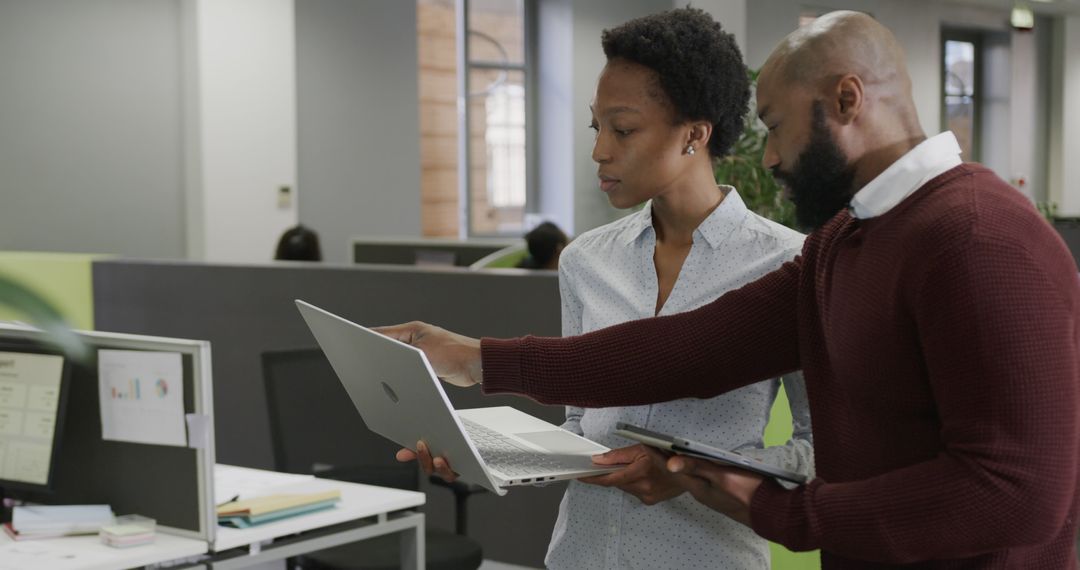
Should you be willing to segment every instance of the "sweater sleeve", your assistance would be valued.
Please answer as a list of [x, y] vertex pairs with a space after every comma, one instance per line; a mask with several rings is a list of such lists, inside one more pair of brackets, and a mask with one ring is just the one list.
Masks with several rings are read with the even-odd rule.
[[756, 532], [793, 550], [823, 549], [838, 555], [863, 560], [894, 563], [965, 557], [1012, 547], [1043, 544], [1062, 532], [1078, 479], [1078, 391], [1077, 286], [1075, 269], [1063, 266], [1061, 260], [1005, 240], [973, 239], [931, 263], [924, 282], [913, 295], [915, 322], [940, 423], [942, 447], [936, 457], [864, 480], [834, 483], [818, 480], [789, 492], [767, 481], [752, 498], [751, 521]]
[[798, 257], [775, 271], [696, 310], [673, 315], [629, 322], [579, 336], [566, 338], [526, 337], [506, 340], [482, 339], [483, 392], [488, 393], [521, 393], [543, 403], [593, 407], [646, 404], [686, 397], [708, 398], [742, 386], [799, 369], [797, 322], [798, 289], [802, 257]]

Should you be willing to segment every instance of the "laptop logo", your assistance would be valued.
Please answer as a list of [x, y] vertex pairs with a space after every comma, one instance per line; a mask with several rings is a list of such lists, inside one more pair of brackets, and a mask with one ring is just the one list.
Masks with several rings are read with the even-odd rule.
[[393, 403], [398, 403], [399, 399], [397, 395], [389, 385], [385, 382], [381, 382], [382, 387], [389, 398]]

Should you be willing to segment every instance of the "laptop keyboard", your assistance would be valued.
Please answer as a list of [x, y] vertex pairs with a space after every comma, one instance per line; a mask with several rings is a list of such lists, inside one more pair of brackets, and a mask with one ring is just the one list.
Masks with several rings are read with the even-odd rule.
[[564, 472], [570, 469], [567, 465], [555, 458], [525, 447], [505, 435], [464, 418], [460, 418], [470, 439], [474, 442], [480, 455], [488, 466], [511, 476], [524, 475], [532, 476]]

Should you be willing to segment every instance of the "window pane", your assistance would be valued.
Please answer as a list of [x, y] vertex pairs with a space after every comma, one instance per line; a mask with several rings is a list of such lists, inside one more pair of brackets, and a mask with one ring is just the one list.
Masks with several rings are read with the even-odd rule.
[[455, 237], [459, 236], [458, 154], [456, 32], [455, 4], [453, 0], [417, 0], [418, 66], [421, 187], [421, 219], [423, 236]]
[[946, 71], [945, 94], [950, 95], [973, 96], [975, 92], [975, 45], [971, 42], [956, 41], [950, 40], [945, 42], [945, 67]]
[[470, 71], [470, 199], [472, 211], [472, 234], [521, 234], [524, 228], [523, 222], [526, 197], [526, 115], [524, 73], [517, 71], [475, 69]]
[[962, 150], [962, 160], [969, 161], [977, 159], [973, 153], [976, 138], [976, 111], [977, 99], [975, 70], [976, 45], [970, 41], [946, 40], [944, 54], [944, 107], [946, 123], [945, 127], [954, 133]]
[[973, 160], [972, 152], [974, 140], [975, 110], [974, 99], [970, 97], [954, 96], [945, 96], [947, 129], [953, 132], [962, 150], [961, 158], [967, 162]]
[[469, 50], [469, 61], [478, 61], [520, 65], [524, 63], [525, 56], [524, 41], [524, 0], [470, 0], [468, 4]]

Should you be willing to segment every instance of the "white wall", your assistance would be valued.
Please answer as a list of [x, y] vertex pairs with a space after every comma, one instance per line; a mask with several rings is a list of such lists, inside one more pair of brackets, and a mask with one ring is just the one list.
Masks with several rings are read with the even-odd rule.
[[[979, 136], [981, 149], [979, 161], [1007, 180], [1014, 178], [1012, 163], [1013, 146], [1012, 133], [1012, 122], [1013, 118], [1010, 108], [1012, 94], [1014, 54], [1011, 43], [1011, 35], [1007, 32], [997, 32], [982, 35], [983, 77], [980, 83], [982, 88], [981, 115], [981, 132]], [[1031, 107], [1024, 110], [1025, 115], [1031, 116]], [[1016, 59], [1021, 59], [1022, 53], [1016, 53]], [[1029, 57], [1033, 57], [1034, 53], [1028, 53]], [[1027, 144], [1025, 150], [1031, 147]]]
[[0, 1], [0, 225], [0, 249], [115, 253], [136, 257], [178, 258], [184, 255], [182, 176], [182, 125], [180, 83], [180, 40], [177, 2], [170, 0], [141, 0], [137, 2], [113, 0]]
[[1062, 142], [1061, 150], [1062, 162], [1062, 183], [1060, 188], [1062, 209], [1062, 213], [1073, 216], [1080, 216], [1080, 16], [1072, 16], [1062, 21], [1063, 48], [1061, 52], [1065, 64], [1062, 76], [1063, 84], [1061, 93], [1062, 111], [1060, 124], [1052, 121], [1051, 125], [1060, 125]]
[[[1008, 5], [983, 7], [950, 4], [925, 0], [815, 0], [813, 9], [821, 12], [838, 9], [852, 9], [868, 12], [892, 30], [905, 50], [913, 85], [913, 96], [923, 129], [929, 134], [941, 132], [941, 27], [951, 26], [999, 32], [1002, 40], [1009, 36], [1010, 41], [991, 46], [990, 58], [998, 62], [1005, 73], [993, 78], [994, 86], [983, 138], [984, 161], [1004, 179], [1014, 181], [1022, 176], [1028, 182], [1022, 190], [1034, 200], [1046, 196], [1045, 152], [1039, 152], [1046, 137], [1047, 113], [1045, 102], [1051, 81], [1045, 60], [1046, 25], [1039, 26], [1034, 33], [1013, 33], [1007, 27]], [[805, 4], [792, 0], [759, 0], [748, 3], [747, 62], [751, 67], [760, 68], [779, 41], [794, 29]], [[1067, 101], [1074, 107], [1080, 105], [1080, 96]], [[1049, 121], [1050, 129], [1055, 128], [1055, 121]], [[1048, 23], [1048, 19], [1039, 17], [1039, 22]]]
[[[1045, 170], [1046, 154], [1038, 154], [1040, 139], [1045, 137], [1046, 107], [1040, 99], [1041, 92], [1047, 90], [1045, 83], [1049, 80], [1044, 68], [1040, 71], [1038, 45], [1039, 36], [1049, 32], [1044, 25], [1038, 27], [1034, 33], [1011, 32], [1011, 49], [1010, 76], [1008, 80], [1010, 99], [1007, 111], [1009, 119], [1009, 139], [1008, 172], [1013, 183], [1032, 200], [1045, 200], [1046, 189]], [[1033, 110], [1043, 111], [1033, 115]], [[1022, 187], [1017, 182], [1024, 179]], [[1041, 116], [1041, 121], [1032, 119]]]
[[[296, 209], [277, 207], [277, 186], [300, 182], [300, 219], [324, 233], [324, 250], [332, 260], [342, 251], [341, 237], [353, 233], [416, 235], [419, 225], [414, 26], [409, 0], [303, 0], [294, 16], [292, 0], [30, 0], [0, 3], [0, 191], [0, 248], [108, 252], [141, 257], [198, 257], [240, 260], [268, 259], [279, 233], [298, 219]], [[541, 211], [579, 233], [625, 214], [612, 209], [596, 187], [587, 109], [604, 59], [599, 44], [600, 31], [634, 17], [682, 5], [672, 0], [540, 0], [541, 20], [557, 43], [540, 49]], [[1027, 175], [1035, 199], [1049, 192], [1064, 214], [1079, 215], [1080, 146], [1080, 58], [1061, 55], [1080, 53], [1080, 25], [1075, 15], [1059, 24], [1057, 44], [1051, 45], [1048, 26], [1039, 25], [1034, 34], [1012, 36], [1008, 136], [1013, 145], [1002, 176]], [[908, 51], [918, 109], [927, 132], [939, 130], [939, 71], [941, 22], [1003, 30], [1004, 8], [961, 7], [922, 0], [814, 0], [823, 9], [854, 8], [870, 11], [892, 29]], [[745, 43], [748, 64], [759, 67], [778, 41], [794, 28], [803, 3], [795, 0], [705, 0], [699, 3]], [[1038, 117], [1048, 106], [1057, 110], [1048, 121]], [[304, 77], [297, 97], [294, 72]], [[1061, 73], [1049, 75], [1051, 56]], [[324, 51], [332, 61], [313, 56]]]
[[573, 92], [571, 106], [573, 110], [574, 204], [574, 231], [578, 234], [617, 219], [628, 212], [612, 208], [598, 186], [597, 166], [591, 159], [593, 133], [587, 126], [591, 120], [589, 106], [595, 93], [596, 80], [606, 61], [600, 43], [601, 30], [619, 25], [630, 19], [672, 8], [671, 0], [591, 0], [587, 2], [573, 2]]
[[543, 0], [537, 4], [537, 19], [536, 84], [534, 92], [537, 99], [536, 117], [540, 118], [537, 138], [537, 177], [539, 203], [537, 209], [541, 220], [553, 222], [569, 235], [577, 234], [574, 213], [574, 146], [565, 142], [575, 139], [573, 64], [574, 57], [573, 16], [573, 0]]
[[[724, 30], [734, 35], [738, 46], [745, 56], [747, 47], [748, 0], [701, 0], [691, 4], [709, 13], [715, 20], [719, 22]], [[684, 0], [673, 0], [673, 7], [678, 8], [689, 4]]]
[[419, 236], [421, 232], [418, 66], [415, 0], [301, 0], [296, 2], [297, 60], [299, 139], [300, 221], [319, 233], [325, 260], [347, 262], [348, 238], [358, 235]]
[[[293, 0], [184, 0], [185, 25], [195, 41], [186, 45], [189, 71], [187, 125], [189, 136], [187, 195], [191, 206], [188, 210], [188, 257], [215, 261], [259, 261], [272, 259], [275, 243], [284, 230], [296, 224], [296, 140], [295, 34]], [[279, 187], [291, 187], [292, 200], [279, 204]]]
[[1080, 136], [1080, 56], [1080, 16], [1071, 16], [1058, 21], [1055, 26], [1053, 75], [1055, 82], [1052, 87], [1051, 104], [1051, 133], [1049, 174], [1050, 182], [1050, 199], [1058, 203], [1060, 216], [1080, 216]]
[[[840, 9], [860, 10], [871, 14], [893, 32], [905, 50], [913, 83], [913, 95], [923, 128], [928, 133], [940, 132], [941, 47], [940, 42], [940, 24], [955, 23], [968, 27], [980, 27], [990, 29], [1004, 29], [1003, 11], [944, 4], [922, 0], [820, 0], [813, 3], [814, 9], [822, 12]], [[782, 38], [795, 29], [804, 4], [790, 0], [758, 0], [748, 4], [748, 47], [746, 55], [748, 66], [759, 68]]]

